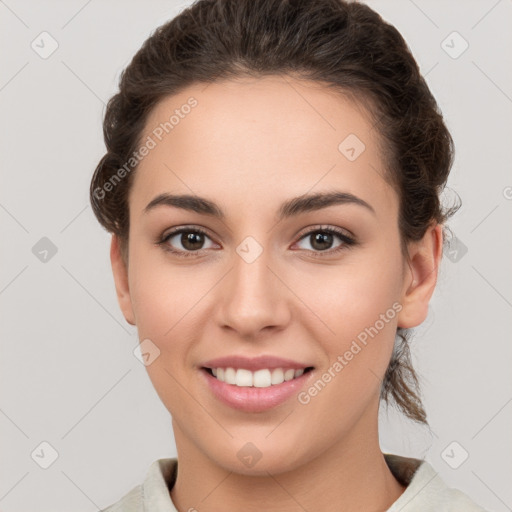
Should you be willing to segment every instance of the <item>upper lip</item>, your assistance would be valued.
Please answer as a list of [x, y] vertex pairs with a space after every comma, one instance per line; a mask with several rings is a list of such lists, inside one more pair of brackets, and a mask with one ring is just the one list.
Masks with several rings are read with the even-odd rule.
[[238, 355], [232, 355], [209, 360], [201, 364], [202, 367], [211, 368], [226, 368], [231, 367], [237, 369], [241, 368], [253, 371], [264, 369], [274, 369], [278, 368], [289, 369], [304, 369], [308, 367], [312, 367], [312, 365], [299, 362], [292, 360], [269, 355], [264, 355], [251, 358], [249, 357]]

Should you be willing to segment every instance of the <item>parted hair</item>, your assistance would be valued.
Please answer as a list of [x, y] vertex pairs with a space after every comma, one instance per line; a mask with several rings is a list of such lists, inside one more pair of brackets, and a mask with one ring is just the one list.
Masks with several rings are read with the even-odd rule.
[[[409, 242], [420, 240], [432, 223], [444, 224], [458, 207], [443, 208], [441, 198], [454, 158], [454, 145], [439, 108], [410, 50], [400, 33], [367, 5], [355, 1], [329, 0], [198, 0], [150, 34], [121, 75], [118, 92], [109, 100], [104, 117], [103, 129], [106, 151], [95, 169], [90, 188], [90, 199], [94, 213], [105, 229], [119, 237], [125, 259], [129, 228], [129, 211], [128, 196], [136, 166], [104, 194], [105, 186], [138, 148], [148, 116], [160, 101], [183, 90], [190, 85], [247, 76], [288, 75], [320, 83], [350, 97], [366, 109], [379, 136], [379, 143], [387, 179], [397, 192], [399, 199], [399, 227], [403, 251]], [[426, 415], [422, 402], [418, 379], [411, 362], [409, 330], [398, 328], [393, 352], [381, 386], [381, 398], [387, 403], [393, 403], [412, 420], [426, 424]]]

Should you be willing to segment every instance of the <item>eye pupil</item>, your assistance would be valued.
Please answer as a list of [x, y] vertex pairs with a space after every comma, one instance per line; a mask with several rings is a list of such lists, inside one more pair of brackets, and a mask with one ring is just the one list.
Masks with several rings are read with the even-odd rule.
[[[312, 247], [313, 247], [320, 250], [324, 249], [328, 249], [332, 244], [332, 240], [333, 236], [331, 233], [323, 232], [318, 232], [313, 235], [312, 234], [314, 243], [312, 243]], [[320, 247], [315, 247], [316, 243], [320, 243]]]
[[181, 242], [183, 246], [187, 249], [192, 250], [196, 250], [201, 248], [202, 243], [204, 243], [203, 237], [205, 236], [201, 233], [193, 232], [186, 232], [182, 233]]

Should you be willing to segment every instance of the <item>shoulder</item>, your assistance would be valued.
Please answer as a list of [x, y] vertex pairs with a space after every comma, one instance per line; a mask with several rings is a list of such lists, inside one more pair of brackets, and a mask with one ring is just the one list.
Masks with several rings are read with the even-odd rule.
[[169, 491], [174, 484], [177, 468], [177, 460], [174, 458], [165, 458], [156, 460], [151, 464], [143, 482], [133, 488], [118, 501], [99, 511], [102, 512], [139, 512], [143, 510], [174, 512], [177, 510], [173, 506]]
[[129, 492], [118, 501], [104, 509], [101, 509], [100, 512], [137, 512], [143, 508], [141, 508], [142, 500], [142, 485], [137, 485]]
[[404, 492], [387, 511], [390, 512], [458, 512], [462, 510], [466, 512], [487, 512], [483, 508], [470, 499], [465, 493], [457, 489], [449, 487], [435, 470], [427, 461], [397, 456], [398, 455], [385, 454], [386, 462], [397, 479], [407, 486]]

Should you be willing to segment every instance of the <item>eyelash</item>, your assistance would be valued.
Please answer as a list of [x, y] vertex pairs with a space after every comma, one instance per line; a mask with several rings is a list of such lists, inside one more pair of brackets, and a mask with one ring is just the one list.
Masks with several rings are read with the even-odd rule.
[[[336, 254], [357, 244], [356, 240], [346, 234], [342, 231], [331, 227], [316, 227], [300, 236], [299, 241], [314, 233], [328, 233], [338, 236], [343, 243], [339, 246], [337, 248], [324, 251], [311, 251], [317, 257], [325, 257], [324, 255], [331, 255]], [[157, 245], [162, 246], [163, 249], [179, 257], [193, 257], [200, 253], [201, 249], [194, 251], [184, 251], [172, 249], [166, 244], [168, 240], [178, 234], [185, 233], [199, 233], [211, 238], [206, 231], [198, 227], [191, 226], [178, 228], [164, 235], [161, 239], [157, 241]]]

